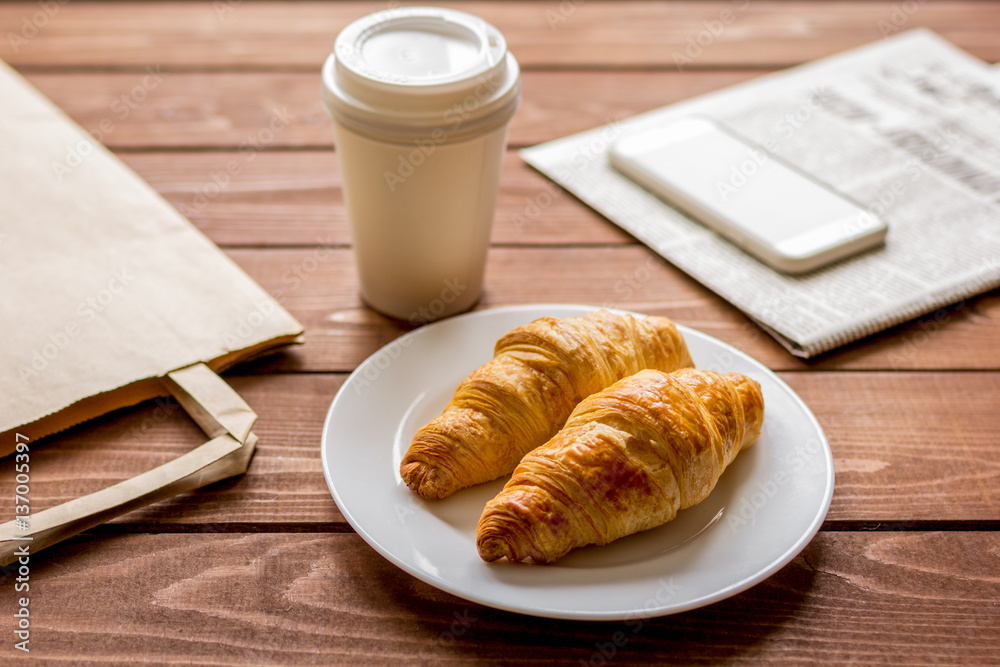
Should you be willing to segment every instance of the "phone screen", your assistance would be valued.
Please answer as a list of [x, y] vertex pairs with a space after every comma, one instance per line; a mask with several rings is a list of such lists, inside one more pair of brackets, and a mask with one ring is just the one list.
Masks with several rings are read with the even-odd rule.
[[644, 186], [777, 268], [788, 271], [808, 270], [880, 242], [886, 233], [884, 224], [854, 202], [817, 182], [760, 148], [744, 141], [707, 118], [691, 117], [620, 139], [611, 150], [612, 165]]

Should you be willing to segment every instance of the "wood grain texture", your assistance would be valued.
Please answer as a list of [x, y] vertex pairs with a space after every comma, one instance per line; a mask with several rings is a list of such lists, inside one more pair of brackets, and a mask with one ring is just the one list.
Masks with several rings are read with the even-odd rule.
[[[149, 62], [150, 71], [105, 73], [76, 72], [72, 73], [26, 72], [26, 78], [103, 144], [116, 149], [185, 148], [233, 148], [246, 158], [261, 150], [333, 146], [332, 128], [320, 98], [318, 72], [219, 72], [197, 73], [157, 71], [158, 61]], [[752, 78], [763, 72], [526, 72], [522, 77], [523, 101], [510, 126], [509, 144], [513, 147], [531, 145], [604, 124]]]
[[[643, 246], [608, 246], [604, 247], [497, 247], [490, 250], [486, 271], [486, 288], [478, 309], [529, 303], [579, 303], [663, 315], [727, 342], [777, 370], [878, 369], [1000, 369], [1000, 289], [806, 362], [794, 357], [737, 310]], [[245, 270], [283, 303], [306, 327], [306, 345], [276, 361], [271, 370], [348, 371], [408, 328], [365, 308], [359, 299], [352, 253], [348, 248], [317, 247], [306, 249], [233, 249], [228, 252]]]
[[[836, 489], [826, 526], [794, 561], [759, 586], [705, 609], [639, 623], [580, 623], [530, 618], [487, 608], [449, 595], [400, 571], [364, 543], [339, 513], [320, 471], [320, 441], [324, 415], [349, 371], [410, 327], [381, 317], [360, 304], [329, 120], [320, 102], [318, 71], [341, 27], [392, 2], [93, 2], [0, 2], [0, 54], [178, 207], [306, 325], [306, 345], [234, 369], [226, 378], [258, 413], [259, 447], [248, 473], [131, 513], [30, 560], [32, 654], [13, 650], [14, 577], [2, 575], [0, 663], [91, 664], [498, 664], [522, 665], [707, 664], [995, 664], [1000, 653], [1000, 451], [996, 445], [1000, 366], [1000, 289], [806, 362], [793, 358], [745, 316], [523, 164], [515, 149], [566, 135], [870, 42], [905, 29], [927, 26], [979, 58], [1000, 61], [1000, 1], [790, 0], [463, 2], [446, 4], [482, 15], [501, 29], [524, 69], [524, 102], [511, 127], [481, 309], [523, 303], [588, 303], [662, 314], [730, 343], [774, 369], [810, 406], [829, 437], [835, 461]], [[171, 399], [108, 415], [31, 450], [32, 511], [96, 490], [181, 454], [205, 438]], [[13, 517], [15, 461], [0, 459], [0, 516]]]
[[814, 411], [832, 446], [836, 476], [834, 508], [828, 518], [838, 520], [930, 519], [946, 521], [966, 515], [993, 521], [1000, 519], [1000, 458], [993, 427], [1000, 388], [1000, 377], [994, 373], [875, 373], [853, 374], [829, 373], [789, 373], [782, 376]]
[[[323, 419], [345, 376], [301, 374], [297, 375], [251, 375], [232, 378], [231, 384], [260, 416], [254, 430], [260, 439], [248, 473], [165, 501], [121, 518], [116, 521], [160, 524], [181, 523], [191, 526], [200, 523], [325, 523], [344, 522], [323, 479], [320, 458], [320, 442]], [[202, 432], [173, 399], [161, 399], [136, 409], [122, 410], [49, 439], [52, 445], [32, 445], [30, 498], [34, 512], [98, 490], [175, 458], [205, 441]], [[4, 516], [14, 514], [14, 460], [9, 457], [0, 461], [0, 506]]]
[[[818, 535], [798, 558], [767, 580], [740, 595], [699, 610], [651, 620], [589, 623], [531, 618], [492, 609], [443, 593], [397, 569], [353, 535], [133, 535], [80, 537], [53, 548], [50, 558], [31, 561], [32, 658], [77, 664], [148, 661], [164, 664], [209, 663], [218, 665], [439, 663], [514, 664], [696, 664], [709, 661], [736, 664], [828, 665], [860, 660], [866, 664], [989, 664], [1000, 650], [1000, 579], [996, 576], [1000, 545], [998, 533], [827, 533]], [[12, 617], [15, 595], [0, 597], [0, 616]], [[11, 641], [0, 646], [2, 659], [15, 657]]]
[[[835, 460], [836, 488], [828, 520], [843, 522], [957, 521], [1000, 521], [1000, 455], [993, 426], [1000, 379], [995, 373], [823, 373], [787, 373], [782, 376], [813, 410], [829, 439]], [[324, 374], [254, 375], [230, 376], [232, 385], [258, 413], [258, 449], [247, 474], [134, 512], [115, 521], [145, 530], [161, 530], [176, 526], [259, 524], [315, 531], [343, 521], [324, 480], [319, 459], [323, 419], [344, 377]], [[173, 401], [164, 401], [105, 418], [32, 450], [31, 500], [36, 511], [96, 490], [170, 460], [204, 440], [200, 432]], [[0, 460], [0, 517], [13, 515], [14, 461]]]
[[[688, 67], [781, 67], [819, 58], [907, 29], [927, 26], [982, 59], [1000, 60], [1000, 45], [994, 36], [1000, 28], [998, 2], [935, 2], [910, 6], [890, 1], [821, 2], [744, 0], [704, 2], [560, 2], [554, 1], [523, 3], [515, 11], [505, 2], [435, 3], [476, 13], [499, 27], [524, 68], [557, 67]], [[62, 5], [49, 18], [33, 20], [40, 8], [35, 2], [0, 3], [0, 25], [22, 38], [0, 40], [0, 57], [13, 64], [34, 67], [143, 68], [154, 60], [170, 68], [316, 69], [329, 53], [336, 35], [350, 21], [387, 6], [386, 2], [289, 3], [224, 1], [209, 3], [125, 3], [73, 2]]]
[[[261, 151], [252, 158], [237, 151], [124, 153], [119, 156], [216, 243], [224, 247], [236, 245], [297, 246], [337, 246], [350, 244], [350, 233], [342, 198], [340, 166], [333, 151]], [[526, 165], [514, 151], [509, 151], [504, 162], [491, 242], [496, 245], [611, 245], [636, 243], [629, 235]]]

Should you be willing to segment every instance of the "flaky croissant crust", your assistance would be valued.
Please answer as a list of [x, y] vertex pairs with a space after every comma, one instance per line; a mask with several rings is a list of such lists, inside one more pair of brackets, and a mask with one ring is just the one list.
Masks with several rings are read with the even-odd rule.
[[542, 318], [505, 334], [496, 344], [494, 358], [462, 381], [444, 412], [418, 431], [400, 465], [400, 475], [410, 488], [426, 498], [444, 498], [459, 489], [489, 481], [511, 472], [524, 454], [547, 441], [560, 428], [580, 400], [643, 368], [670, 370], [693, 365], [683, 338], [672, 321], [662, 317], [637, 318], [600, 310], [578, 318]]
[[671, 373], [643, 371], [581, 401], [564, 426], [550, 441], [525, 456], [500, 494], [486, 505], [477, 529], [477, 548], [486, 562], [503, 558], [551, 563], [578, 546], [607, 543], [621, 537], [667, 523], [682, 509], [696, 504], [708, 496], [729, 463], [758, 437], [763, 421], [763, 400], [759, 385], [747, 376], [686, 369]]

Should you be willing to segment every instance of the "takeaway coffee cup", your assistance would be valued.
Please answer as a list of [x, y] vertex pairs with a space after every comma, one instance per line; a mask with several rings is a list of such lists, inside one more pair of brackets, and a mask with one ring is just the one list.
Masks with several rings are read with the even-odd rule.
[[411, 7], [381, 11], [354, 21], [339, 34], [321, 75], [324, 102], [332, 120], [360, 282], [361, 297], [374, 309], [398, 319], [424, 323], [470, 309], [480, 296], [508, 124], [520, 103], [519, 67], [497, 28], [468, 13], [443, 8]]

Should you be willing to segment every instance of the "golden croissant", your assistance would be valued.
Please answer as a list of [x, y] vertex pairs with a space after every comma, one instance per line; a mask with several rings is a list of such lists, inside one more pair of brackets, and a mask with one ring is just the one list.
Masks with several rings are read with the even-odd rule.
[[525, 454], [548, 441], [562, 426], [574, 407], [584, 398], [642, 369], [653, 368], [667, 371], [693, 365], [684, 340], [673, 323], [665, 317], [636, 318], [598, 310], [585, 316], [559, 319], [542, 318], [508, 332], [496, 342], [494, 358], [462, 381], [443, 413], [417, 432], [400, 465], [400, 476], [411, 489], [426, 498], [443, 498], [462, 488], [489, 481], [510, 473]]
[[743, 375], [686, 369], [671, 373], [645, 370], [581, 401], [564, 426], [550, 441], [525, 456], [502, 491], [486, 505], [477, 527], [477, 546], [481, 557], [488, 563], [505, 557], [513, 562], [530, 558], [539, 563], [552, 563], [574, 548], [590, 544], [602, 545], [621, 537], [664, 524], [674, 518], [679, 510], [695, 505], [708, 496], [724, 470], [744, 447], [750, 446], [760, 434], [764, 411], [762, 394], [757, 382]]

